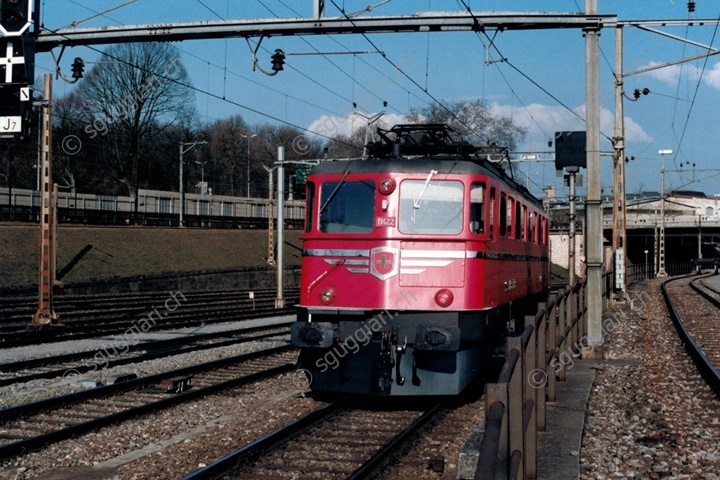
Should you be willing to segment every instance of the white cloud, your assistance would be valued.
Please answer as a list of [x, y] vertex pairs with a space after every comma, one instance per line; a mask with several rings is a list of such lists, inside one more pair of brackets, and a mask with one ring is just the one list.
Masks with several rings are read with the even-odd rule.
[[713, 65], [711, 69], [705, 72], [704, 80], [707, 85], [717, 90], [720, 90], [720, 62]]
[[[367, 126], [368, 118], [373, 118], [377, 113], [370, 113], [364, 116], [351, 113], [346, 117], [324, 115], [312, 122], [308, 128], [309, 133], [315, 133], [325, 137], [333, 137], [339, 135], [350, 136], [352, 132], [360, 131], [365, 132]], [[384, 128], [388, 128], [398, 124], [407, 123], [406, 117], [402, 115], [385, 113], [376, 124]]]
[[[566, 131], [585, 130], [585, 105], [578, 106], [570, 111], [561, 106], [552, 106], [535, 103], [527, 105], [524, 109], [516, 106], [499, 105], [494, 102], [490, 107], [493, 114], [505, 116], [511, 118], [514, 123], [527, 129], [529, 134], [525, 144], [534, 146], [544, 144], [549, 140], [548, 136], [553, 136], [556, 131]], [[649, 143], [652, 139], [637, 122], [626, 116], [625, 121], [625, 135], [626, 141]], [[614, 113], [604, 107], [601, 111], [601, 132], [608, 136], [613, 137], [614, 121]]]
[[[551, 139], [557, 131], [564, 131], [585, 130], [585, 105], [579, 106], [570, 111], [560, 106], [552, 106], [536, 103], [530, 104], [523, 108], [515, 106], [492, 103], [489, 107], [493, 115], [509, 117], [516, 124], [527, 129], [528, 134], [520, 149], [543, 150], [547, 149], [547, 141]], [[331, 137], [341, 134], [347, 136], [353, 131], [365, 132], [367, 121], [363, 116], [350, 114], [346, 117], [334, 116], [322, 116], [311, 123], [308, 128], [309, 132]], [[654, 140], [645, 131], [642, 127], [631, 118], [625, 116], [625, 134], [626, 142], [650, 143]], [[601, 132], [609, 137], [613, 137], [614, 119], [614, 113], [604, 107], [601, 111]], [[406, 116], [395, 114], [384, 114], [378, 123], [382, 127], [387, 128], [407, 122]], [[717, 78], [720, 82], [720, 70]], [[371, 117], [375, 114], [368, 114], [367, 117]]]
[[[714, 64], [707, 66], [703, 73], [702, 67], [694, 64], [688, 63], [680, 65], [672, 65], [647, 72], [648, 76], [668, 85], [675, 86], [682, 80], [695, 84], [702, 74], [703, 83], [713, 89], [720, 90], [720, 61]], [[648, 66], [655, 66], [660, 65], [660, 62], [649, 62]]]

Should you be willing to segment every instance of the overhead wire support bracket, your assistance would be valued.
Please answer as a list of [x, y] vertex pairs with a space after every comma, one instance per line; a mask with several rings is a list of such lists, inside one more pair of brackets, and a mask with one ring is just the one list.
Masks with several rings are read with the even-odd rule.
[[486, 56], [485, 64], [489, 66], [495, 63], [505, 62], [509, 59], [502, 57], [497, 60], [492, 59], [490, 55], [490, 49], [492, 45], [493, 47], [495, 37], [496, 37], [499, 30], [495, 30], [493, 34], [492, 38], [489, 38], [490, 42], [489, 44], [485, 46]]
[[274, 76], [278, 74], [278, 69], [271, 73], [265, 70], [260, 66], [257, 57], [257, 53], [265, 36], [261, 35], [254, 50], [248, 37], [245, 37], [246, 41], [251, 52], [252, 56], [253, 71], [257, 69], [263, 73], [269, 76]]

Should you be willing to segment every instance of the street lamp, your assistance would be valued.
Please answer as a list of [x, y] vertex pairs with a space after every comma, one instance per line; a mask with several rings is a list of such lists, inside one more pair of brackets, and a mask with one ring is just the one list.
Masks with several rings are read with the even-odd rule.
[[200, 194], [204, 196], [207, 192], [207, 188], [205, 187], [204, 176], [204, 166], [207, 161], [202, 162], [196, 161], [194, 163], [201, 166], [201, 190]]
[[181, 142], [179, 145], [179, 198], [180, 202], [179, 209], [179, 227], [184, 228], [184, 216], [185, 202], [183, 178], [184, 162], [184, 154], [186, 153], [198, 145], [206, 145], [208, 141], [196, 141], [192, 142]]
[[251, 186], [250, 177], [250, 140], [255, 137], [257, 137], [257, 134], [247, 135], [240, 134], [241, 137], [247, 139], [247, 198], [250, 198], [250, 184]]
[[644, 250], [645, 258], [645, 269], [644, 267], [645, 273], [645, 278], [648, 278], [648, 274], [647, 273], [649, 269], [648, 266], [648, 249]]

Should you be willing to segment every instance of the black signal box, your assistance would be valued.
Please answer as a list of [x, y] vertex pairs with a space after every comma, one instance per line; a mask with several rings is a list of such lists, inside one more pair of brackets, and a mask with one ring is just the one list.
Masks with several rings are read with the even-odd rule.
[[565, 131], [565, 132], [555, 132], [555, 166], [556, 170], [560, 170], [570, 167], [579, 167], [586, 168], [587, 163], [586, 148], [586, 131]]

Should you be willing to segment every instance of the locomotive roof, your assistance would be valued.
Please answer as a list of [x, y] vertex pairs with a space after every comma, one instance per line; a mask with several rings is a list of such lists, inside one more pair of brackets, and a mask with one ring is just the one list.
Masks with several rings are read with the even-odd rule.
[[482, 175], [497, 179], [539, 205], [540, 201], [525, 188], [506, 175], [501, 169], [493, 164], [482, 159], [470, 159], [454, 155], [450, 156], [444, 155], [435, 157], [368, 158], [323, 161], [312, 169], [309, 175], [328, 174], [342, 175], [346, 174], [387, 173], [399, 172], [406, 173], [421, 173], [428, 174], [432, 169], [441, 174]]

